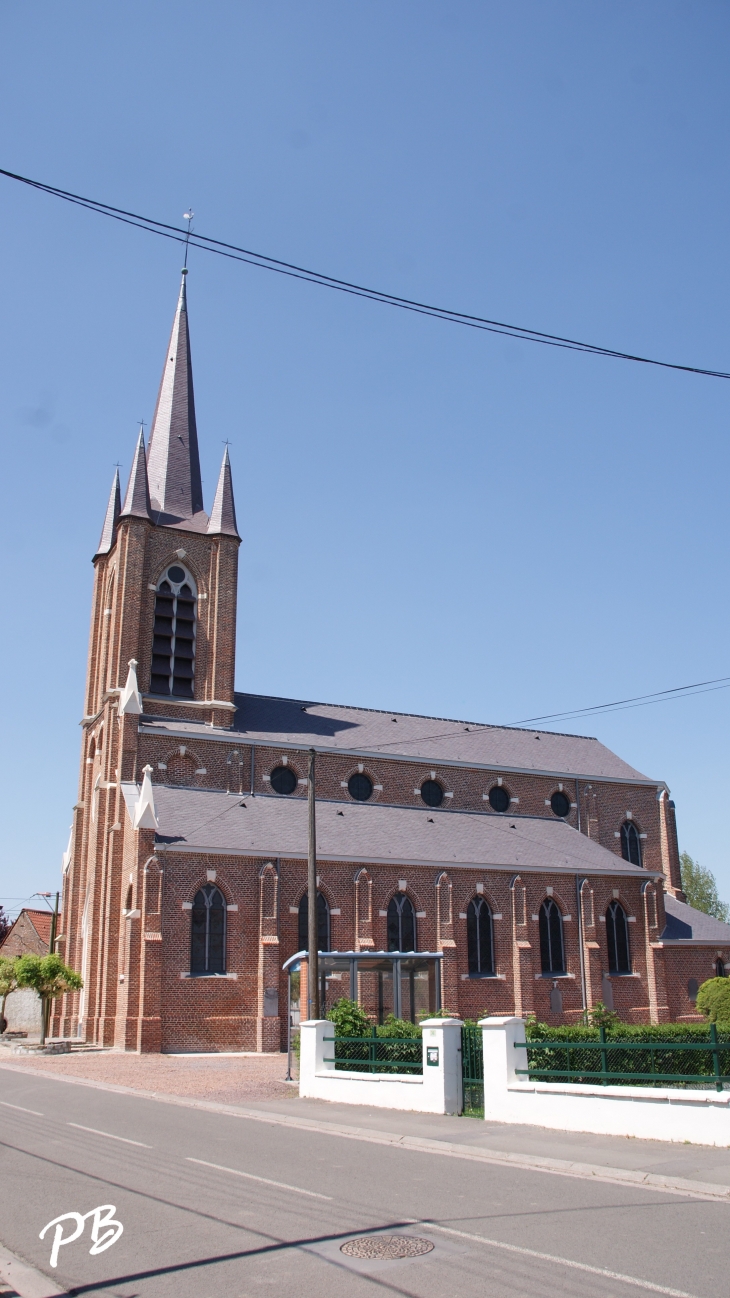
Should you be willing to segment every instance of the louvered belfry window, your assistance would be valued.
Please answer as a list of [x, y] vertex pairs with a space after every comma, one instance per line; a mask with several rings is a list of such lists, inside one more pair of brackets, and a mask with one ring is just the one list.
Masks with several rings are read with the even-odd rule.
[[196, 588], [192, 577], [181, 565], [175, 564], [166, 570], [159, 582], [156, 593], [152, 651], [151, 690], [153, 694], [186, 698], [194, 698], [194, 679], [196, 616]]

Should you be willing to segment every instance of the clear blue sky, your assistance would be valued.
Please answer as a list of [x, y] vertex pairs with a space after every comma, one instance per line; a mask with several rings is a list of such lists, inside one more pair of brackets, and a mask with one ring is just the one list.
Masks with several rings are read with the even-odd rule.
[[[192, 203], [199, 231], [396, 293], [667, 359], [728, 370], [728, 5], [717, 3], [582, 3], [285, 2], [25, 3], [0, 11], [0, 166], [175, 223]], [[502, 723], [728, 674], [728, 383], [563, 352], [473, 333], [194, 252], [188, 282], [205, 500], [209, 508], [225, 437], [230, 443], [242, 543], [237, 688]], [[4, 586], [1, 892], [11, 913], [33, 891], [57, 887], [76, 788], [94, 550], [116, 459], [127, 475], [139, 418], [150, 422], [178, 285], [179, 248], [0, 180], [0, 340]], [[680, 844], [713, 870], [730, 898], [727, 803], [729, 691], [577, 722], [648, 774], [667, 781], [677, 802]]]

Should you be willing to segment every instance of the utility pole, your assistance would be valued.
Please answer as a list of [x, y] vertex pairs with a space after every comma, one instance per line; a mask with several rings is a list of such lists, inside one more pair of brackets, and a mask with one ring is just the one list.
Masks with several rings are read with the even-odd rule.
[[[55, 895], [55, 906], [51, 916], [51, 923], [49, 949], [49, 954], [54, 954], [57, 928], [58, 919], [59, 897], [58, 890]], [[50, 1024], [52, 1005], [52, 998], [48, 997], [44, 1009], [44, 1030], [43, 1035], [44, 1041], [50, 1029]]]
[[49, 949], [50, 954], [55, 954], [55, 945], [57, 930], [59, 903], [59, 892], [57, 891], [55, 895], [55, 906], [51, 920], [51, 925]]
[[320, 1015], [318, 952], [318, 916], [317, 891], [315, 785], [315, 748], [309, 749], [308, 779], [308, 971], [309, 1019], [319, 1019]]

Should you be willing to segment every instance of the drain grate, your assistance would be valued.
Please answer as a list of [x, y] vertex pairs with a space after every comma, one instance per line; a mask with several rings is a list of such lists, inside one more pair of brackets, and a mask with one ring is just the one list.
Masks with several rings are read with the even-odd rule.
[[377, 1235], [358, 1238], [348, 1241], [342, 1245], [340, 1251], [350, 1257], [373, 1260], [395, 1260], [421, 1256], [433, 1250], [434, 1245], [430, 1240], [420, 1237], [401, 1235]]

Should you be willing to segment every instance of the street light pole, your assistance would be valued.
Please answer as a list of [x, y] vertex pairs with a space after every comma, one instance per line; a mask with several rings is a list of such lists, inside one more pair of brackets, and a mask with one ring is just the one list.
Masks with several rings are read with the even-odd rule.
[[308, 781], [308, 971], [309, 1019], [319, 1019], [320, 1015], [318, 953], [318, 916], [317, 891], [316, 834], [315, 789], [315, 748], [309, 750]]

